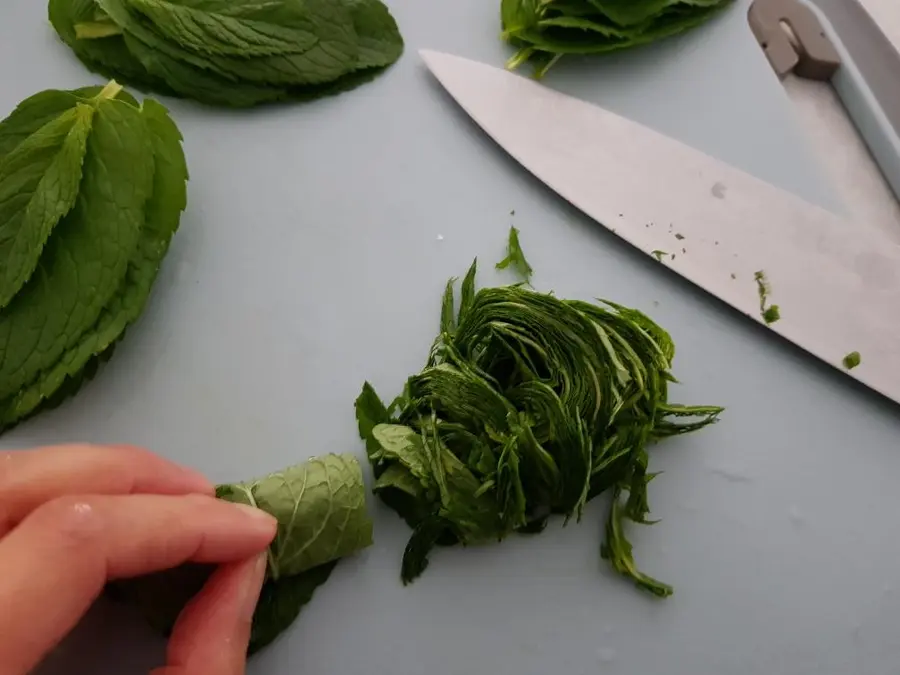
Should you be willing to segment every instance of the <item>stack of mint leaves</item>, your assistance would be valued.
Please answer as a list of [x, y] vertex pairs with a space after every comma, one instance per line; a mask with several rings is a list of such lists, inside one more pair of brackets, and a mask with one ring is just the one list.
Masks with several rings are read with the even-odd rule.
[[[647, 486], [654, 476], [648, 469], [648, 446], [656, 441], [701, 429], [716, 420], [722, 409], [714, 406], [685, 406], [668, 402], [674, 346], [669, 334], [641, 312], [614, 304], [561, 299], [519, 285], [475, 290], [475, 264], [463, 280], [457, 304], [454, 279], [448, 284], [442, 306], [440, 330], [423, 371], [409, 378], [403, 392], [387, 406], [367, 382], [355, 404], [359, 430], [375, 473], [375, 493], [414, 528], [402, 560], [401, 577], [407, 583], [423, 573], [434, 545], [479, 544], [498, 541], [515, 532], [532, 533], [543, 531], [553, 513], [580, 520], [585, 503], [604, 492], [612, 492], [602, 553], [615, 570], [656, 596], [669, 596], [671, 587], [642, 573], [636, 566], [623, 527], [625, 520], [649, 524]], [[509, 253], [527, 271], [517, 238]]]
[[164, 107], [151, 99], [140, 104], [113, 82], [106, 86], [70, 91], [47, 90], [22, 102], [0, 125], [0, 343], [4, 344], [0, 370], [0, 430], [6, 429], [75, 392], [111, 354], [113, 347], [143, 310], [186, 203], [187, 169], [181, 145], [181, 135]]
[[[278, 524], [277, 537], [269, 547], [267, 577], [254, 615], [249, 650], [251, 654], [265, 647], [294, 622], [317, 588], [327, 581], [339, 560], [372, 545], [373, 526], [366, 509], [366, 493], [359, 461], [351, 455], [327, 455], [249, 482], [223, 485], [216, 488], [219, 499], [257, 507], [276, 517]], [[189, 565], [156, 574], [115, 583], [107, 589], [112, 597], [137, 607], [153, 628], [166, 635], [170, 633], [180, 612], [191, 598], [200, 590], [212, 571], [209, 565]]]
[[518, 49], [508, 62], [506, 67], [513, 69], [526, 62], [533, 63], [535, 77], [541, 77], [564, 54], [595, 54], [611, 52], [647, 44], [682, 32], [702, 24], [733, 0], [501, 0], [501, 17], [503, 29], [502, 37]]
[[404, 45], [395, 20], [379, 0], [113, 0], [49, 0], [49, 18], [61, 38], [90, 70], [142, 89], [192, 99], [216, 106], [243, 107], [290, 99], [306, 99], [346, 90], [370, 79], [399, 58]]

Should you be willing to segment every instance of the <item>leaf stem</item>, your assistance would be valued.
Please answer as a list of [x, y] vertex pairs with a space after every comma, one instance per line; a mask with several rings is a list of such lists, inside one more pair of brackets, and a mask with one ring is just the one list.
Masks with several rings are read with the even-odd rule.
[[118, 36], [123, 34], [121, 27], [111, 21], [93, 21], [74, 24], [76, 39], [82, 40], [95, 39], [100, 39]]
[[115, 99], [124, 87], [114, 80], [111, 80], [101, 91], [96, 97], [97, 100], [110, 100]]

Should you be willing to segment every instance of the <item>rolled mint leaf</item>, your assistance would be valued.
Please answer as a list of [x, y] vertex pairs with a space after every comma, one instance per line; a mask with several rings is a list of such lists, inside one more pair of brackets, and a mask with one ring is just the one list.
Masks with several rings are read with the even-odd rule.
[[351, 554], [372, 544], [372, 524], [366, 512], [365, 495], [360, 467], [355, 457], [348, 455], [327, 455], [250, 482], [219, 486], [217, 496], [225, 500], [253, 505], [275, 516], [278, 520], [278, 533], [270, 549], [269, 576], [276, 580], [284, 576], [291, 576]]
[[[355, 457], [348, 455], [327, 455], [261, 478], [243, 483], [220, 485], [216, 491], [220, 499], [253, 505], [275, 516], [279, 520], [278, 533], [270, 549], [270, 569], [254, 617], [250, 648], [251, 653], [270, 643], [296, 619], [302, 609], [311, 599], [316, 588], [326, 581], [340, 558], [355, 553], [372, 544], [372, 523], [366, 510], [364, 485], [360, 466]], [[207, 565], [186, 565], [176, 569], [110, 585], [108, 592], [113, 597], [137, 607], [153, 628], [164, 634], [169, 633], [184, 606], [200, 590], [214, 568]]]

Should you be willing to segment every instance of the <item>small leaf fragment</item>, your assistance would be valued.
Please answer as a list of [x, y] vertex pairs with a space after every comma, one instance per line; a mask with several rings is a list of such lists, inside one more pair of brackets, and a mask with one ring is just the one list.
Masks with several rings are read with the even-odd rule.
[[533, 272], [533, 269], [527, 261], [522, 250], [519, 239], [519, 230], [512, 225], [509, 232], [507, 256], [503, 260], [496, 264], [496, 269], [503, 270], [511, 266], [517, 271], [524, 281], [529, 282]]
[[781, 318], [779, 305], [768, 305], [768, 299], [771, 292], [771, 287], [765, 273], [761, 270], [754, 273], [754, 279], [757, 285], [760, 307], [760, 315], [767, 326], [777, 321]]
[[854, 369], [861, 364], [861, 354], [857, 351], [848, 353], [843, 359], [842, 362], [845, 369], [850, 370]]

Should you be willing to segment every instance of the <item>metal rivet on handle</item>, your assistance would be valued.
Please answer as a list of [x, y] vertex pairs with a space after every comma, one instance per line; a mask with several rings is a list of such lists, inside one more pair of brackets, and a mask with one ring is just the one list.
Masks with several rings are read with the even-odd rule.
[[751, 29], [776, 73], [782, 78], [792, 72], [802, 78], [829, 81], [841, 64], [840, 56], [831, 41], [827, 38], [819, 21], [810, 8], [796, 0], [754, 0], [747, 15]]

